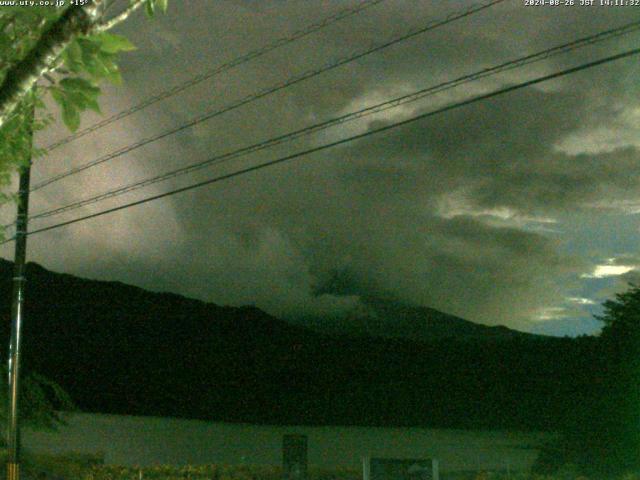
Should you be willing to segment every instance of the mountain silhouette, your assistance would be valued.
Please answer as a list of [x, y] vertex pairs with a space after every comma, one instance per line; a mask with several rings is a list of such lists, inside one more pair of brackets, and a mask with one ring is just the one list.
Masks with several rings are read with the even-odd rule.
[[453, 340], [472, 340], [485, 341], [520, 338], [532, 338], [537, 335], [510, 329], [503, 325], [489, 326], [475, 323], [428, 307], [414, 306], [395, 301], [376, 298], [363, 298], [361, 306], [341, 316], [307, 316], [287, 319], [297, 325], [304, 325], [318, 332], [338, 335], [343, 334], [412, 340], [422, 342]]
[[[273, 317], [255, 307], [224, 307], [170, 293], [157, 293], [121, 283], [90, 280], [50, 271], [34, 263], [28, 263], [23, 334], [24, 370], [34, 370], [60, 383], [84, 411], [121, 414], [153, 415], [251, 423], [443, 427], [460, 428], [505, 428], [553, 430], [560, 426], [571, 406], [571, 391], [585, 367], [581, 353], [589, 339], [576, 340], [530, 335], [503, 328], [482, 326], [429, 309], [409, 307], [380, 301], [375, 307], [387, 319], [399, 317], [398, 331], [382, 335], [352, 331], [320, 332]], [[4, 359], [9, 336], [12, 263], [0, 259], [0, 302]], [[406, 322], [415, 330], [407, 334]]]

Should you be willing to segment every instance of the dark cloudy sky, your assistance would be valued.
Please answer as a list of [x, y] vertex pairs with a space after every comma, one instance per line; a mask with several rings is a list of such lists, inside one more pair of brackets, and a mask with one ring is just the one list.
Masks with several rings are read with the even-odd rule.
[[[341, 314], [362, 307], [365, 298], [380, 297], [432, 307], [478, 322], [560, 335], [594, 332], [599, 326], [591, 317], [601, 302], [636, 276], [640, 265], [638, 244], [640, 201], [640, 70], [637, 56], [502, 96], [272, 168], [29, 238], [29, 259], [57, 271], [180, 293], [220, 304], [254, 304], [276, 315]], [[337, 69], [38, 191], [31, 199], [34, 213], [237, 148], [461, 75], [640, 18], [640, 7], [526, 7], [523, 0], [511, 0]], [[150, 20], [140, 14], [119, 29], [139, 47], [121, 58], [125, 85], [106, 88], [101, 104], [106, 115], [120, 111], [155, 93], [294, 31], [355, 2], [333, 0], [245, 1], [171, 0], [169, 14]], [[34, 166], [34, 182], [241, 98], [253, 92], [473, 4], [462, 0], [388, 0], [364, 12], [219, 76], [60, 149]], [[31, 225], [37, 227], [166, 190], [395, 121], [444, 104], [638, 46], [640, 34], [631, 35], [495, 76], [267, 151], [146, 188], [138, 192]], [[57, 125], [36, 138], [41, 147], [67, 134]], [[100, 120], [95, 114], [84, 115], [83, 127]], [[12, 247], [4, 246], [1, 255], [11, 259]]]

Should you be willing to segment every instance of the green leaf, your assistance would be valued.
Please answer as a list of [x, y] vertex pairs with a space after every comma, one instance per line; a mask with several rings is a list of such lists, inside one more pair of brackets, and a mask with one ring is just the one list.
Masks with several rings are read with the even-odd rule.
[[69, 102], [62, 102], [62, 114], [63, 120], [66, 126], [73, 132], [77, 130], [80, 124], [80, 118], [79, 111]]
[[63, 54], [63, 58], [65, 66], [71, 71], [75, 73], [79, 73], [84, 67], [82, 58], [83, 56], [83, 50], [78, 41], [73, 41], [65, 50]]
[[97, 98], [100, 92], [100, 88], [94, 85], [86, 79], [78, 77], [72, 77], [68, 78], [62, 79], [59, 83], [62, 88], [66, 90], [73, 91], [82, 92], [83, 94], [92, 98]]
[[69, 95], [69, 91], [66, 91], [60, 88], [55, 87], [50, 90], [53, 98], [56, 102], [61, 107], [63, 120], [66, 126], [72, 131], [76, 131], [80, 123], [80, 116], [78, 107], [83, 108], [80, 104], [79, 106], [76, 100]]
[[97, 100], [100, 93], [100, 89], [84, 78], [75, 77], [73, 78], [66, 78], [58, 82], [63, 92], [51, 92], [56, 100], [56, 96], [64, 101], [72, 103], [77, 109], [81, 111], [88, 108], [100, 114], [100, 109]]
[[109, 72], [105, 77], [108, 81], [115, 85], [121, 85], [123, 80], [120, 72], [116, 65], [116, 69]]
[[102, 33], [95, 36], [96, 39], [99, 40], [101, 50], [106, 53], [115, 54], [122, 51], [129, 51], [137, 49], [127, 38], [121, 35], [114, 34], [108, 33]]
[[155, 13], [155, 1], [153, 0], [147, 0], [146, 4], [145, 5], [145, 10], [147, 14], [149, 17], [153, 17]]
[[94, 56], [86, 59], [85, 66], [84, 70], [88, 73], [93, 77], [97, 79], [105, 77], [109, 73], [109, 69], [105, 66], [103, 62], [98, 56]]
[[100, 114], [101, 112], [100, 107], [96, 99], [86, 98], [86, 107], [91, 110], [95, 112]]
[[51, 90], [50, 89], [53, 98], [59, 106], [63, 107], [62, 106], [65, 101], [64, 97], [64, 93], [60, 89], [56, 87], [52, 87]]
[[166, 13], [167, 12], [168, 4], [168, 0], [156, 0], [156, 5], [160, 10], [162, 13]]
[[7, 52], [9, 48], [11, 48], [12, 43], [13, 43], [11, 38], [5, 33], [0, 29], [0, 53], [4, 59], [6, 56], [5, 52]]
[[81, 111], [87, 108], [87, 98], [81, 92], [73, 91], [65, 91], [65, 101], [70, 102], [76, 108]]
[[118, 66], [115, 61], [117, 56], [113, 54], [108, 54], [104, 52], [100, 52], [97, 59], [99, 65], [102, 73], [102, 76], [113, 83], [119, 84], [121, 82], [121, 78]]
[[100, 47], [98, 43], [90, 40], [86, 38], [78, 39], [78, 43], [81, 49], [81, 55], [83, 66], [83, 70], [95, 76], [100, 76], [97, 73], [97, 57], [100, 51]]
[[78, 40], [82, 50], [82, 58], [84, 70], [91, 76], [96, 79], [105, 78], [109, 78], [113, 72], [117, 71], [117, 67], [115, 63], [116, 54], [112, 54], [102, 50], [99, 41], [85, 38]]

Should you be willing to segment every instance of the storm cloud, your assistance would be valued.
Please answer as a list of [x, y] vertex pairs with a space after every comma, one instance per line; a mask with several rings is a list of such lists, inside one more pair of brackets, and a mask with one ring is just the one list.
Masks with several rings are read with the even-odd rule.
[[[517, 91], [230, 180], [36, 236], [30, 240], [30, 259], [52, 269], [95, 278], [118, 280], [157, 290], [168, 290], [222, 304], [252, 304], [286, 317], [346, 313], [361, 307], [365, 298], [385, 298], [438, 309], [478, 322], [528, 330], [557, 314], [588, 317], [581, 291], [598, 262], [613, 255], [605, 240], [596, 251], [586, 250], [567, 222], [578, 215], [601, 220], [613, 214], [634, 225], [640, 202], [640, 88], [638, 60], [631, 58]], [[523, 2], [506, 2], [299, 84], [34, 193], [31, 211], [40, 211], [219, 154], [489, 66], [625, 23], [630, 18], [628, 7], [525, 7]], [[36, 181], [230, 103], [260, 89], [471, 5], [463, 1], [432, 2], [388, 0], [358, 15], [223, 74], [60, 149], [34, 166]], [[105, 115], [127, 108], [149, 95], [292, 32], [347, 5], [337, 1], [229, 1], [209, 2], [172, 0], [169, 15], [149, 20], [139, 15], [121, 29], [139, 48], [121, 59], [125, 85], [106, 88], [102, 103]], [[618, 52], [637, 44], [636, 33], [494, 76], [238, 160], [175, 179], [55, 219], [66, 219], [153, 194], [405, 119], [452, 102]], [[58, 125], [37, 137], [43, 145], [66, 134]], [[591, 233], [611, 240], [612, 249], [617, 232], [600, 230]], [[87, 113], [83, 126], [100, 119]], [[632, 249], [618, 254], [639, 255]]]

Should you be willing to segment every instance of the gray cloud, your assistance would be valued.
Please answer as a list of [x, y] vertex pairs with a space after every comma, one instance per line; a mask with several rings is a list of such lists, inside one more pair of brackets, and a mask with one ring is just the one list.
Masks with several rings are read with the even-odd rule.
[[[301, 160], [33, 238], [30, 257], [51, 268], [92, 277], [117, 279], [156, 289], [166, 289], [220, 303], [252, 303], [278, 314], [336, 313], [358, 308], [365, 297], [380, 296], [440, 309], [477, 321], [526, 329], [543, 310], [563, 304], [591, 263], [565, 247], [556, 217], [582, 211], [606, 216], [606, 209], [640, 197], [638, 155], [640, 132], [634, 122], [639, 109], [636, 60], [629, 60], [495, 98]], [[535, 10], [515, 3], [501, 6], [321, 76], [89, 172], [34, 196], [34, 209], [42, 209], [238, 147], [393, 96], [625, 22], [622, 9]], [[169, 16], [151, 21], [138, 17], [123, 29], [140, 48], [124, 58], [122, 67], [127, 83], [122, 87], [107, 87], [103, 103], [108, 114], [192, 75], [263, 44], [343, 6], [343, 2], [174, 2]], [[35, 175], [41, 178], [231, 101], [288, 76], [358, 50], [428, 18], [441, 16], [467, 2], [438, 2], [434, 5], [389, 1], [359, 16], [191, 89], [189, 93], [150, 108], [58, 152], [55, 162], [42, 163]], [[625, 39], [500, 75], [354, 125], [347, 125], [235, 163], [164, 183], [126, 198], [137, 198], [353, 133], [433, 108], [437, 105], [580, 63], [632, 43]], [[624, 142], [614, 143], [603, 125], [625, 128]], [[65, 133], [57, 127], [43, 136], [43, 143]]]

